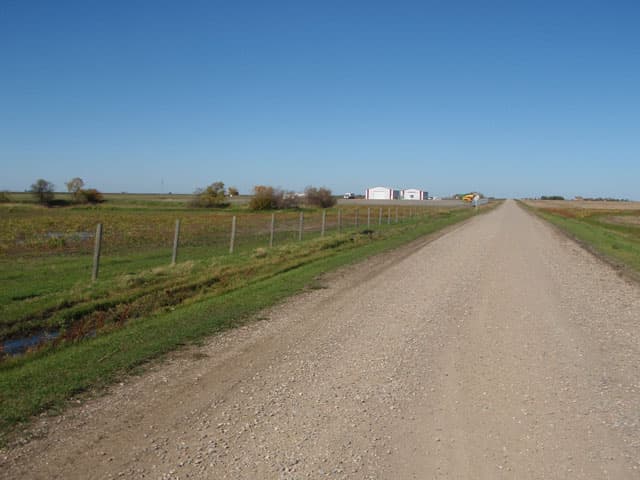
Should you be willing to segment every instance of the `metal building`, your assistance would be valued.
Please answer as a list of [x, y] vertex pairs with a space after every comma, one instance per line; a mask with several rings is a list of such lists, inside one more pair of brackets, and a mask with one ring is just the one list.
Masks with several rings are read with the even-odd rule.
[[392, 188], [384, 187], [374, 187], [366, 189], [365, 194], [365, 198], [368, 200], [396, 200], [400, 198], [400, 191]]
[[428, 192], [423, 190], [417, 189], [405, 189], [401, 191], [401, 198], [404, 200], [428, 200]]

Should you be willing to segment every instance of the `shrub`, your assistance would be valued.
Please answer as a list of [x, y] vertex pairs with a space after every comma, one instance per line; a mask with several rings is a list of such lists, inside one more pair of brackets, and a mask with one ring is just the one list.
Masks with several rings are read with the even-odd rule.
[[273, 187], [261, 185], [254, 186], [253, 196], [250, 201], [249, 206], [250, 210], [267, 210], [277, 208], [277, 192]]
[[96, 189], [92, 188], [93, 189], [81, 189], [75, 197], [77, 197], [79, 202], [95, 204], [104, 202], [104, 198], [102, 193]]
[[308, 186], [305, 190], [305, 198], [307, 204], [323, 208], [333, 207], [336, 203], [336, 199], [332, 195], [332, 191], [324, 187], [318, 188]]
[[281, 192], [279, 196], [276, 196], [277, 200], [277, 208], [283, 209], [294, 208], [298, 208], [300, 203], [300, 197], [296, 193], [291, 191]]
[[205, 208], [220, 207], [225, 207], [229, 205], [226, 201], [224, 186], [224, 182], [215, 182], [203, 189], [197, 189], [194, 193], [194, 197], [189, 204], [192, 206]]
[[254, 187], [253, 196], [249, 204], [249, 208], [254, 210], [284, 209], [289, 208], [297, 208], [299, 204], [299, 199], [294, 192], [286, 192], [280, 189], [269, 186], [259, 185]]

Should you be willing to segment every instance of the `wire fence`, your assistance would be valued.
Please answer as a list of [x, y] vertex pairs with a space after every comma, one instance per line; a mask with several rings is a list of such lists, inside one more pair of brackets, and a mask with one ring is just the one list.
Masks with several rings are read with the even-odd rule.
[[0, 233], [0, 257], [7, 259], [70, 256], [93, 256], [93, 277], [97, 279], [100, 260], [106, 257], [116, 257], [124, 259], [128, 256], [152, 255], [169, 263], [210, 256], [233, 254], [307, 240], [340, 232], [376, 230], [420, 217], [437, 215], [441, 210], [428, 207], [393, 206], [373, 206], [369, 207], [352, 207], [311, 210], [250, 213], [204, 213], [188, 211], [153, 213], [102, 212], [99, 216], [88, 212], [60, 214], [54, 212], [48, 218], [3, 218], [4, 229]]

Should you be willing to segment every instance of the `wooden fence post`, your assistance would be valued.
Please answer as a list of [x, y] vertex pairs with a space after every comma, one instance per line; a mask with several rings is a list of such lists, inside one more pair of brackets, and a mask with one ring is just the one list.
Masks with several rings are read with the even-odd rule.
[[399, 220], [398, 221], [399, 217], [398, 208], [397, 206], [395, 209], [395, 223], [397, 224]]
[[341, 233], [342, 231], [342, 210], [340, 209], [338, 209], [338, 216], [337, 220], [338, 226], [338, 232]]
[[391, 209], [392, 208], [388, 207], [387, 218], [387, 224], [390, 225], [391, 223]]
[[355, 220], [354, 218], [355, 227], [358, 228], [359, 224], [359, 209], [356, 208], [355, 211]]
[[370, 223], [371, 218], [371, 209], [372, 208], [368, 207], [367, 212], [367, 226], [369, 229], [371, 222]]
[[298, 241], [302, 241], [303, 237], [304, 221], [304, 212], [300, 212], [299, 223]]
[[326, 211], [324, 208], [322, 211], [321, 236], [322, 238], [325, 234], [326, 222]]
[[381, 206], [379, 209], [378, 221], [378, 225], [381, 225], [382, 223], [383, 209]]
[[176, 264], [177, 260], [178, 246], [179, 242], [180, 226], [180, 219], [177, 219], [175, 225], [174, 237], [173, 242], [172, 259], [171, 264], [172, 266]]
[[97, 224], [94, 246], [93, 264], [92, 275], [92, 281], [94, 282], [97, 280], [99, 272], [99, 265], [101, 252], [101, 248], [103, 229], [101, 222]]
[[275, 213], [272, 213], [270, 228], [270, 234], [269, 247], [273, 247], [275, 230]]
[[232, 218], [231, 236], [230, 243], [229, 253], [231, 254], [234, 252], [236, 233], [236, 224], [237, 220], [235, 214]]

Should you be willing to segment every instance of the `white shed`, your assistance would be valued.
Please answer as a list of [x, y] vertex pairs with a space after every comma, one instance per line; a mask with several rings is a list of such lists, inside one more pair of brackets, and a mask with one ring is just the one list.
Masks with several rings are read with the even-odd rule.
[[368, 200], [394, 200], [399, 199], [400, 191], [392, 188], [384, 187], [374, 187], [366, 189], [365, 198]]
[[402, 199], [407, 200], [426, 200], [428, 197], [428, 192], [423, 190], [417, 189], [403, 189], [402, 192]]

